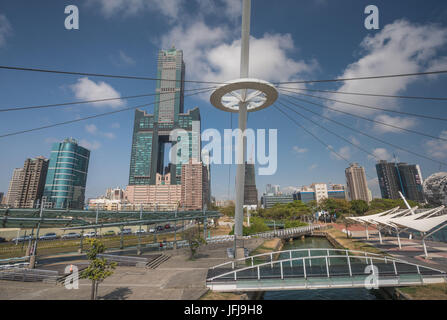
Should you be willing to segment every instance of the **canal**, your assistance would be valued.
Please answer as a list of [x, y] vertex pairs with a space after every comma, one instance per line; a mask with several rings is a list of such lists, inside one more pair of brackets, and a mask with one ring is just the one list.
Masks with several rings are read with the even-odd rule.
[[[374, 300], [381, 299], [381, 297], [375, 295], [377, 291], [360, 288], [353, 289], [330, 289], [308, 290], [284, 291], [268, 291], [264, 293], [263, 299], [266, 300]], [[282, 250], [313, 248], [333, 248], [332, 244], [325, 238], [321, 237], [308, 237], [303, 240], [298, 239], [291, 242], [287, 242], [284, 246]]]

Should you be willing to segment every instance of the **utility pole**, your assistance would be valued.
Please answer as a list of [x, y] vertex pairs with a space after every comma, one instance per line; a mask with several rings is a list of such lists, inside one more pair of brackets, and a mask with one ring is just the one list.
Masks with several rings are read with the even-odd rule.
[[29, 268], [34, 269], [35, 267], [37, 250], [39, 235], [41, 223], [43, 216], [44, 203], [45, 201], [43, 197], [42, 200], [40, 203], [40, 215], [39, 213], [40, 220], [38, 223], [37, 231], [36, 233], [36, 237], [33, 248], [32, 249], [32, 254], [30, 258], [29, 267]]

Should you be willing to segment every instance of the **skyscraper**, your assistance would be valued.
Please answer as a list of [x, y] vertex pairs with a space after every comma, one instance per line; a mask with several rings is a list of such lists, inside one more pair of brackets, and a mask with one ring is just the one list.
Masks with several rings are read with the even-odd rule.
[[38, 202], [40, 203], [43, 194], [45, 182], [47, 174], [49, 160], [41, 156], [31, 159], [27, 159], [24, 164], [22, 177], [19, 189], [19, 193], [17, 197], [18, 207], [23, 208], [34, 208]]
[[368, 188], [367, 183], [366, 176], [364, 168], [360, 166], [356, 163], [352, 163], [349, 168], [345, 168], [345, 173], [347, 181], [347, 185], [349, 196], [351, 200], [363, 200], [369, 203], [371, 199], [369, 194], [370, 192]]
[[205, 204], [208, 204], [208, 198], [209, 200], [208, 192], [209, 194], [208, 185], [208, 171], [206, 167], [200, 162], [195, 161], [194, 159], [190, 159], [188, 163], [182, 165], [181, 186], [181, 203], [183, 208], [187, 210], [201, 210]]
[[85, 190], [89, 163], [90, 151], [78, 145], [76, 140], [70, 138], [58, 143], [54, 143], [52, 148], [47, 176], [44, 191], [44, 196], [53, 208], [64, 208], [83, 209], [85, 198]]
[[398, 192], [401, 191], [400, 186], [401, 185], [400, 178], [398, 174], [395, 163], [388, 162], [384, 160], [380, 160], [376, 165], [376, 169], [378, 177], [378, 180], [382, 198], [387, 199], [399, 199], [400, 197]]
[[12, 178], [11, 178], [9, 186], [7, 195], [5, 200], [5, 204], [11, 207], [17, 207], [18, 205], [18, 198], [20, 191], [21, 182], [23, 178], [23, 168], [15, 168], [13, 172]]
[[394, 163], [381, 160], [376, 164], [376, 168], [382, 197], [388, 199], [400, 199], [399, 190], [407, 199], [420, 202], [424, 202], [423, 187], [423, 180], [419, 165], [410, 165], [406, 163]]
[[256, 186], [255, 177], [255, 167], [253, 163], [247, 163], [246, 161], [245, 166], [245, 175], [244, 196], [244, 205], [257, 205], [258, 203], [258, 194]]
[[[157, 80], [156, 96], [153, 116], [140, 110], [135, 110], [135, 115], [131, 155], [129, 181], [129, 186], [140, 185], [156, 185], [156, 174], [164, 175], [169, 172], [171, 176], [171, 185], [181, 184], [181, 165], [188, 162], [192, 158], [200, 162], [200, 150], [201, 146], [200, 131], [200, 113], [198, 107], [183, 114], [184, 106], [184, 86], [185, 66], [183, 60], [183, 51], [173, 48], [169, 50], [159, 50], [157, 77], [164, 80]], [[165, 164], [165, 145], [171, 144], [171, 148], [183, 140], [189, 143], [189, 150], [182, 149], [177, 153], [179, 166], [173, 163]], [[170, 133], [176, 129], [182, 129], [187, 132], [187, 136], [180, 137], [175, 141], [170, 141]], [[181, 151], [187, 152], [187, 155], [182, 155]]]

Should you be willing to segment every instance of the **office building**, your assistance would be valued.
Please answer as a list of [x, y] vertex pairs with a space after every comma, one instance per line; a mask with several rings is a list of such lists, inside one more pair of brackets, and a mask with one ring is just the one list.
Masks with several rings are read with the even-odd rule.
[[44, 191], [44, 196], [48, 206], [55, 208], [62, 208], [83, 209], [85, 200], [85, 192], [90, 154], [90, 151], [85, 148], [78, 145], [77, 141], [71, 138], [68, 138], [59, 143], [54, 143], [52, 148], [47, 176]]
[[244, 197], [244, 205], [247, 206], [257, 206], [258, 204], [258, 192], [256, 187], [255, 176], [255, 164], [245, 162], [245, 174]]
[[279, 185], [275, 185], [267, 184], [266, 187], [266, 194], [270, 194], [275, 195], [280, 194], [280, 187]]
[[367, 185], [367, 181], [365, 172], [364, 168], [360, 166], [356, 163], [352, 163], [349, 168], [345, 168], [345, 172], [347, 183], [348, 192], [350, 200], [365, 200], [368, 204], [371, 200], [370, 190]]
[[18, 207], [18, 200], [20, 193], [21, 186], [21, 182], [23, 178], [23, 168], [16, 168], [13, 172], [12, 178], [11, 178], [8, 190], [5, 201], [5, 204], [10, 207]]
[[309, 203], [311, 201], [315, 201], [320, 202], [325, 199], [337, 199], [346, 200], [346, 193], [343, 185], [330, 185], [328, 189], [327, 184], [321, 183], [314, 183], [309, 186], [303, 186], [293, 194], [295, 200], [299, 200], [305, 203]]
[[[183, 51], [173, 48], [169, 50], [160, 50], [158, 57], [158, 68], [157, 77], [165, 80], [157, 81], [154, 114], [147, 114], [143, 111], [136, 109], [135, 114], [130, 166], [129, 181], [129, 186], [156, 185], [157, 174], [162, 175], [169, 173], [171, 185], [181, 184], [181, 165], [188, 162], [192, 158], [200, 162], [201, 137], [200, 132], [200, 113], [198, 107], [183, 114], [184, 106], [184, 88], [185, 66], [183, 60]], [[174, 163], [165, 164], [165, 150], [168, 145], [174, 146], [180, 143], [179, 147], [189, 142], [189, 148], [184, 148], [176, 155], [178, 166]], [[186, 135], [180, 135], [177, 141], [170, 141], [170, 133], [176, 129], [183, 129]], [[181, 151], [188, 153], [182, 155]]]
[[42, 199], [47, 173], [49, 160], [41, 156], [31, 159], [27, 159], [24, 164], [22, 177], [20, 183], [19, 192], [17, 196], [17, 207], [22, 208], [33, 208], [38, 206]]
[[3, 204], [3, 200], [5, 199], [4, 194], [3, 192], [0, 192], [0, 204]]
[[400, 199], [399, 191], [407, 198], [407, 199], [422, 202], [424, 201], [422, 176], [419, 165], [410, 165], [406, 163], [395, 163], [382, 160], [376, 164], [376, 169], [378, 177], [379, 185], [381, 192], [382, 198], [389, 199]]

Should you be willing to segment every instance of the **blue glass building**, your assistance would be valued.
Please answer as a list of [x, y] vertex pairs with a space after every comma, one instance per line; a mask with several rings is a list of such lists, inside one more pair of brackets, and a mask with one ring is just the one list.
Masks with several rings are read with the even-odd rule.
[[77, 141], [70, 138], [58, 143], [53, 143], [44, 191], [44, 197], [46, 197], [46, 203], [50, 202], [53, 208], [60, 208], [83, 209], [85, 198], [85, 191], [89, 161], [90, 151], [78, 145]]

